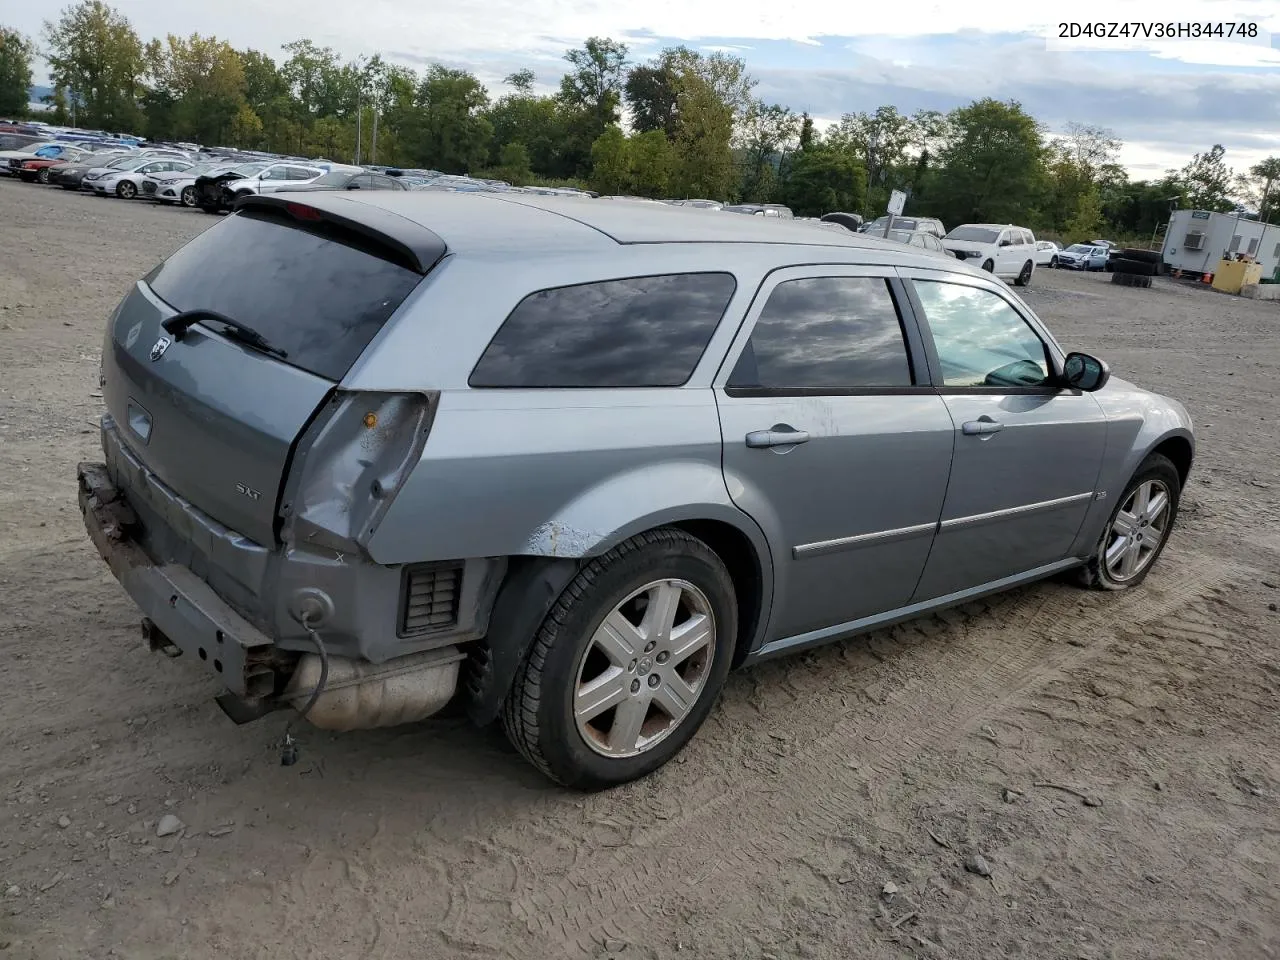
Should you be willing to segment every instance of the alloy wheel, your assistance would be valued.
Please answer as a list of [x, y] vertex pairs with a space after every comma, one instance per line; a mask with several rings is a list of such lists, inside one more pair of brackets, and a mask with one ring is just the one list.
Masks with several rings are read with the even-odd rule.
[[42, 184], [48, 184], [50, 175], [49, 169], [47, 167], [40, 169], [37, 175], [37, 180]]
[[1029, 281], [1032, 275], [1032, 266], [1029, 261], [1024, 264], [1017, 279], [1018, 285], [1026, 285]]
[[187, 186], [181, 192], [180, 198], [183, 206], [192, 207], [196, 206], [196, 196], [194, 187]]
[[1161, 480], [1154, 479], [1141, 482], [1130, 494], [1117, 513], [1103, 547], [1103, 559], [1109, 576], [1120, 584], [1134, 579], [1150, 565], [1164, 540], [1169, 528], [1171, 496], [1168, 487]]
[[132, 182], [125, 180], [120, 183], [116, 193], [123, 199], [132, 199], [136, 193], [136, 187]]
[[676, 578], [649, 582], [629, 595], [606, 616], [589, 641], [577, 665], [573, 710], [577, 730], [592, 751], [611, 758], [635, 756], [652, 748], [679, 727], [697, 703], [709, 677], [716, 648], [716, 619], [706, 595], [690, 582]]

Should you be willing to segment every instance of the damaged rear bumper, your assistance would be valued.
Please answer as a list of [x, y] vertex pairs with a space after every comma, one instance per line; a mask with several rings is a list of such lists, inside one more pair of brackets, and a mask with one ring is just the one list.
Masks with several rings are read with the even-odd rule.
[[251, 701], [269, 697], [275, 692], [277, 654], [272, 640], [238, 614], [204, 582], [183, 565], [155, 563], [132, 537], [139, 524], [133, 509], [112, 482], [105, 463], [80, 463], [77, 468], [80, 507], [89, 536], [117, 579], [151, 623], [146, 629], [153, 648], [170, 647], [205, 664], [232, 694]]

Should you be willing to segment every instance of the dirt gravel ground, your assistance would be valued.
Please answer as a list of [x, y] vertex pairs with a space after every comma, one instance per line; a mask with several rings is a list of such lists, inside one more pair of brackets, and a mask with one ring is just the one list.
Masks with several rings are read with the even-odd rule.
[[[302, 728], [300, 763], [282, 768], [277, 757], [287, 715], [236, 728], [210, 700], [216, 685], [200, 668], [148, 654], [138, 636], [138, 614], [86, 540], [75, 503], [74, 463], [96, 455], [97, 365], [106, 316], [132, 281], [213, 220], [202, 215], [0, 181], [0, 798], [0, 960], [63, 958], [623, 958], [1112, 958], [1259, 958], [1280, 956], [1280, 484], [1280, 307], [1159, 282], [1149, 292], [1112, 287], [1105, 276], [1038, 272], [1027, 296], [1067, 346], [1100, 353], [1118, 374], [1184, 400], [1197, 422], [1201, 451], [1172, 545], [1142, 590], [1109, 596], [1053, 582], [734, 675], [709, 723], [677, 762], [645, 781], [596, 796], [554, 789], [509, 749], [499, 733], [452, 720], [336, 737]], [[159, 821], [179, 817], [180, 832], [158, 838]], [[990, 866], [988, 878], [965, 869], [976, 853]]]

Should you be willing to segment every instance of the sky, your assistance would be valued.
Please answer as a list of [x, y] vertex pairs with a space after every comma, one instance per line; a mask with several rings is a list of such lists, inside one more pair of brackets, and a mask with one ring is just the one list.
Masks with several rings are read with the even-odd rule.
[[[895, 2], [796, 0], [441, 0], [428, 5], [415, 0], [216, 0], [114, 0], [144, 39], [167, 34], [213, 34], [235, 45], [278, 54], [280, 45], [304, 35], [349, 57], [381, 53], [385, 59], [417, 68], [432, 61], [472, 70], [499, 96], [504, 76], [525, 66], [535, 71], [539, 86], [550, 91], [564, 71], [563, 52], [595, 34], [626, 42], [636, 62], [681, 42], [702, 51], [723, 50], [744, 58], [761, 98], [808, 112], [821, 123], [890, 103], [906, 114], [922, 107], [946, 111], [983, 96], [1018, 100], [1053, 133], [1073, 121], [1111, 128], [1126, 142], [1120, 158], [1135, 179], [1156, 176], [1221, 142], [1229, 164], [1239, 170], [1280, 152], [1280, 36], [1280, 0], [1116, 0], [1078, 5], [1081, 13], [1063, 14], [1066, 5], [1019, 0], [899, 0]], [[1089, 13], [1095, 21], [1149, 25], [1172, 23], [1255, 25], [1254, 39], [1142, 39], [1062, 40], [1056, 36], [1066, 16], [1082, 24]], [[13, 4], [0, 20], [35, 37], [55, 5]]]

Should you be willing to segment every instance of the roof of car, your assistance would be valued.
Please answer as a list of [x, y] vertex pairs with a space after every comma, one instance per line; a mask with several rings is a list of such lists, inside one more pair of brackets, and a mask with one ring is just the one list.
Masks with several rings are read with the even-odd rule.
[[609, 203], [585, 198], [517, 194], [378, 191], [354, 196], [347, 194], [310, 197], [307, 201], [346, 216], [359, 216], [347, 205], [366, 204], [381, 207], [438, 234], [454, 250], [490, 248], [496, 240], [507, 246], [512, 240], [524, 244], [527, 251], [574, 247], [597, 248], [605, 244], [714, 243], [792, 244], [881, 249], [878, 238], [817, 228], [813, 223], [718, 214], [664, 204]]

